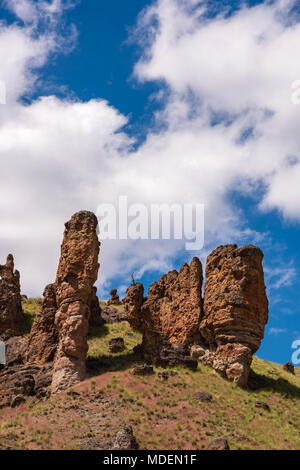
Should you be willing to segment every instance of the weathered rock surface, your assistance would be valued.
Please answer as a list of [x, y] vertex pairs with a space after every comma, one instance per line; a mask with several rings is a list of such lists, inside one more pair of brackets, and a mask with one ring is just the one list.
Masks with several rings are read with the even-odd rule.
[[207, 259], [205, 291], [204, 296], [204, 317], [200, 325], [200, 332], [205, 341], [209, 345], [210, 353], [202, 357], [205, 361], [229, 379], [244, 387], [247, 383], [252, 357], [259, 347], [264, 334], [264, 328], [268, 318], [268, 301], [266, 296], [262, 264], [263, 254], [259, 248], [249, 245], [239, 248], [235, 245], [228, 245], [219, 247], [211, 253]]
[[70, 221], [66, 223], [59, 264], [55, 284], [56, 300], [58, 308], [55, 317], [55, 323], [59, 336], [59, 343], [55, 359], [51, 391], [56, 393], [84, 379], [86, 374], [86, 368], [85, 361], [88, 348], [87, 341], [93, 286], [97, 279], [99, 266], [98, 259], [100, 245], [97, 235], [97, 218], [92, 212], [82, 211], [73, 215]]
[[15, 365], [17, 366], [5, 367], [0, 373], [0, 408], [7, 406], [11, 406], [15, 398], [19, 395], [26, 397], [36, 395], [47, 396], [51, 382], [52, 373], [51, 368], [41, 368], [37, 366], [27, 365]]
[[205, 355], [206, 351], [206, 350], [203, 346], [197, 345], [193, 345], [190, 349], [190, 354], [192, 358], [197, 359], [198, 359]]
[[111, 297], [110, 298], [107, 302], [107, 305], [120, 305], [121, 303], [119, 297], [119, 295], [117, 295], [117, 289], [111, 289], [110, 294]]
[[187, 349], [183, 351], [182, 346], [191, 344], [200, 338], [199, 331], [199, 325], [202, 318], [202, 302], [201, 289], [203, 280], [202, 267], [198, 258], [194, 258], [189, 266], [186, 262], [178, 272], [174, 270], [165, 275], [157, 282], [152, 283], [149, 288], [148, 298], [144, 299], [144, 290], [142, 284], [133, 284], [127, 290], [124, 302], [127, 319], [133, 328], [143, 333], [142, 352], [145, 359], [156, 363], [173, 365], [185, 362], [192, 362]]
[[115, 450], [138, 450], [139, 448], [137, 441], [133, 433], [133, 430], [131, 426], [125, 426], [123, 429], [118, 432], [114, 443], [113, 448]]
[[14, 261], [13, 256], [9, 254], [5, 265], [0, 265], [0, 339], [4, 341], [11, 337], [20, 335], [20, 330], [23, 320], [23, 313], [21, 301], [20, 284], [20, 276], [19, 271], [14, 270]]
[[26, 359], [26, 353], [28, 345], [27, 339], [21, 336], [14, 336], [9, 339], [5, 342], [6, 348], [6, 366], [8, 367], [20, 364], [24, 364]]
[[94, 286], [92, 289], [91, 303], [90, 310], [91, 310], [89, 324], [93, 327], [98, 327], [103, 325], [104, 321], [102, 317], [102, 310], [99, 304], [99, 300], [97, 296], [97, 288]]
[[26, 358], [28, 363], [43, 364], [53, 361], [58, 345], [58, 332], [55, 323], [55, 316], [57, 309], [55, 290], [54, 284], [50, 284], [46, 286], [43, 294], [44, 298], [41, 311], [37, 314], [30, 333]]

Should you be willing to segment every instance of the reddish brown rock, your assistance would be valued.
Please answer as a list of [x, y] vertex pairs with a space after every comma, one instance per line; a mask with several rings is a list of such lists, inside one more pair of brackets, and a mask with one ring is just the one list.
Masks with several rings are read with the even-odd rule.
[[119, 295], [117, 295], [117, 289], [112, 289], [110, 292], [111, 297], [110, 298], [107, 302], [107, 305], [120, 305], [121, 303], [119, 297]]
[[50, 284], [46, 286], [43, 294], [44, 298], [41, 311], [37, 315], [36, 317], [30, 333], [27, 354], [26, 358], [28, 363], [43, 364], [53, 361], [58, 345], [58, 332], [55, 323], [55, 316], [57, 309], [55, 290], [54, 284]]
[[90, 309], [91, 311], [89, 323], [91, 327], [98, 327], [103, 325], [104, 321], [102, 317], [102, 310], [99, 304], [99, 300], [97, 296], [97, 288], [94, 286], [92, 289], [91, 304]]
[[144, 301], [144, 286], [140, 283], [136, 283], [128, 287], [123, 303], [124, 303], [125, 314], [128, 321], [133, 328], [139, 331], [143, 331], [144, 326], [141, 312], [141, 308]]
[[97, 235], [97, 218], [92, 212], [82, 211], [73, 215], [70, 221], [66, 223], [59, 264], [55, 284], [56, 298], [58, 309], [55, 318], [55, 324], [58, 330], [59, 338], [59, 343], [54, 365], [53, 377], [51, 389], [52, 393], [56, 393], [71, 386], [75, 383], [84, 379], [86, 374], [85, 360], [88, 349], [87, 341], [93, 285], [97, 279], [99, 266], [98, 259], [100, 245]]
[[23, 320], [23, 313], [21, 301], [20, 284], [20, 276], [19, 271], [14, 270], [14, 261], [13, 256], [9, 254], [5, 265], [0, 265], [0, 339], [5, 340], [11, 337], [20, 335], [20, 330]]
[[264, 335], [264, 329], [268, 319], [268, 301], [266, 295], [262, 264], [263, 254], [259, 248], [249, 245], [239, 248], [235, 245], [219, 246], [207, 257], [205, 290], [204, 297], [204, 317], [200, 326], [201, 335], [209, 346], [210, 351], [200, 359], [211, 365], [229, 379], [241, 386], [246, 386], [253, 354], [257, 351]]
[[[143, 333], [142, 352], [145, 359], [158, 363], [169, 363], [184, 362], [188, 355], [188, 350], [177, 345], [187, 345], [191, 344], [199, 339], [199, 325], [202, 318], [202, 303], [201, 290], [203, 279], [201, 263], [198, 258], [194, 258], [189, 266], [186, 262], [178, 272], [174, 270], [165, 275], [158, 281], [150, 285], [147, 299], [143, 300], [143, 286], [139, 284], [134, 284], [128, 288], [124, 302], [127, 318], [132, 327]], [[193, 369], [197, 363], [189, 358], [189, 363], [193, 363]]]

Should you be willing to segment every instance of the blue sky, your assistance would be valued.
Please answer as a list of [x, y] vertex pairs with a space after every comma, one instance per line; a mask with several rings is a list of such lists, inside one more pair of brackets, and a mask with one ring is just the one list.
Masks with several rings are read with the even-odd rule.
[[293, 340], [300, 339], [299, 228], [300, 215], [299, 172], [300, 143], [298, 130], [300, 106], [290, 104], [291, 84], [300, 78], [300, 64], [293, 52], [299, 36], [297, 2], [276, 1], [272, 2], [200, 2], [189, 0], [179, 3], [175, 0], [88, 2], [9, 0], [1, 6], [0, 49], [2, 76], [7, 88], [7, 105], [0, 108], [0, 155], [5, 167], [2, 189], [6, 203], [1, 205], [1, 260], [12, 251], [21, 274], [23, 290], [30, 295], [40, 295], [43, 286], [54, 279], [64, 221], [75, 211], [84, 208], [96, 210], [99, 203], [115, 201], [119, 194], [128, 194], [130, 200], [140, 202], [204, 202], [206, 209], [205, 247], [199, 252], [187, 252], [180, 243], [152, 243], [145, 241], [122, 243], [111, 241], [102, 244], [99, 292], [105, 297], [111, 287], [126, 288], [133, 270], [146, 287], [169, 269], [176, 268], [196, 254], [204, 262], [208, 253], [220, 243], [257, 243], [265, 253], [264, 265], [270, 306], [270, 318], [258, 356], [281, 363], [291, 359]]

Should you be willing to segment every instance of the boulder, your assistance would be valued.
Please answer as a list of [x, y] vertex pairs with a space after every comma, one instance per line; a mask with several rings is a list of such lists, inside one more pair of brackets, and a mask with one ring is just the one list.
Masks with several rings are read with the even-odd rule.
[[125, 350], [125, 346], [124, 339], [120, 337], [118, 338], [112, 338], [109, 342], [109, 352], [112, 353], [117, 353], [122, 352]]
[[204, 356], [206, 352], [206, 350], [203, 346], [197, 345], [193, 345], [190, 349], [190, 354], [192, 358], [197, 359], [198, 359]]
[[205, 450], [223, 450], [227, 451], [231, 449], [230, 448], [227, 440], [223, 438], [218, 438], [213, 441], [207, 446]]
[[151, 365], [143, 364], [144, 365], [139, 365], [135, 367], [134, 366], [133, 372], [132, 370], [133, 375], [149, 375], [154, 374], [154, 370], [152, 366]]
[[261, 408], [269, 412], [270, 412], [270, 408], [268, 404], [264, 402], [260, 401], [256, 401], [258, 402], [255, 402], [255, 407], [257, 408]]
[[27, 339], [21, 336], [12, 337], [5, 342], [6, 346], [6, 365], [7, 367], [25, 363], [28, 344]]
[[117, 433], [115, 441], [113, 446], [113, 450], [138, 450], [139, 448], [137, 441], [133, 433], [133, 430], [131, 426], [126, 426]]
[[197, 400], [203, 402], [211, 401], [212, 399], [212, 395], [210, 393], [203, 391], [198, 391], [192, 396]]

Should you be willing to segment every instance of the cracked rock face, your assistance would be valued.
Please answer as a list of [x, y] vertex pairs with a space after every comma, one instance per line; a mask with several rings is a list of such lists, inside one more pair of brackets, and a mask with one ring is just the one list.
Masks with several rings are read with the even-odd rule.
[[54, 366], [51, 392], [56, 393], [67, 388], [77, 382], [84, 380], [86, 372], [85, 361], [88, 348], [87, 340], [93, 293], [93, 286], [97, 279], [99, 267], [98, 259], [100, 247], [97, 234], [97, 218], [92, 212], [82, 211], [73, 215], [70, 221], [65, 224], [64, 238], [61, 248], [61, 254], [55, 284], [56, 300], [58, 309], [55, 316], [55, 324], [58, 331], [59, 341]]
[[229, 379], [244, 387], [247, 383], [252, 357], [259, 347], [264, 336], [264, 329], [268, 319], [268, 302], [265, 289], [263, 268], [262, 267], [263, 254], [259, 248], [249, 245], [239, 248], [235, 245], [228, 245], [219, 247], [211, 253], [207, 259], [205, 291], [204, 296], [204, 317], [200, 325], [200, 332], [210, 350], [209, 359], [204, 357], [207, 362]]
[[46, 286], [43, 294], [44, 298], [41, 311], [38, 313], [32, 326], [29, 338], [27, 354], [27, 362], [38, 364], [44, 364], [53, 360], [58, 346], [58, 332], [55, 323], [55, 316], [57, 309], [55, 290], [54, 284], [50, 284]]
[[[199, 325], [202, 318], [202, 302], [201, 291], [203, 279], [202, 266], [198, 258], [194, 258], [189, 266], [186, 262], [178, 272], [174, 270], [161, 277], [159, 281], [151, 284], [147, 298], [143, 299], [144, 290], [142, 284], [134, 284], [128, 288], [124, 302], [127, 318], [132, 327], [143, 333], [142, 352], [145, 359], [158, 363], [168, 363], [168, 356], [172, 357], [172, 361], [174, 365], [178, 354], [178, 362], [183, 362], [188, 353], [184, 353], [176, 345], [183, 344], [192, 344], [199, 336]], [[167, 349], [169, 354], [164, 354]]]
[[5, 341], [11, 337], [20, 335], [20, 329], [23, 319], [23, 312], [21, 303], [20, 282], [20, 276], [19, 271], [14, 270], [14, 260], [13, 255], [9, 254], [5, 265], [0, 265], [0, 339]]

